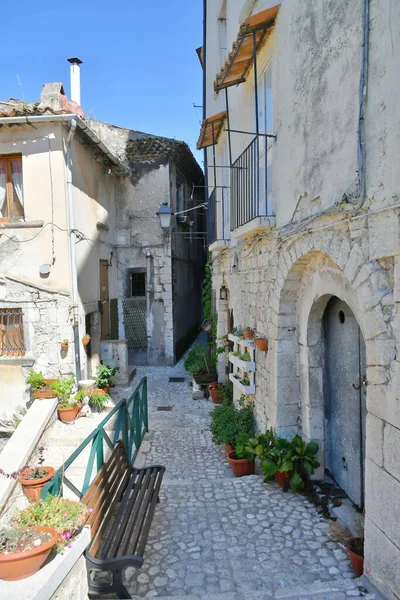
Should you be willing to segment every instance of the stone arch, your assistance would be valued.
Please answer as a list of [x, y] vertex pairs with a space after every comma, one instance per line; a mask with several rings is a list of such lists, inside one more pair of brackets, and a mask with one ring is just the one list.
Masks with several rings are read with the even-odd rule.
[[280, 259], [277, 280], [275, 315], [272, 319], [271, 335], [273, 356], [271, 368], [275, 375], [275, 384], [272, 388], [274, 412], [272, 420], [279, 434], [289, 436], [301, 431], [305, 438], [318, 440], [321, 444], [321, 459], [323, 456], [323, 422], [324, 416], [323, 399], [322, 358], [322, 318], [329, 299], [336, 295], [348, 305], [357, 319], [367, 347], [367, 377], [373, 378], [373, 370], [379, 365], [388, 368], [386, 344], [392, 343], [379, 303], [383, 293], [373, 288], [373, 265], [366, 262], [359, 247], [351, 245], [345, 236], [336, 231], [336, 238], [329, 235], [325, 238], [300, 240], [284, 250], [285, 260]]

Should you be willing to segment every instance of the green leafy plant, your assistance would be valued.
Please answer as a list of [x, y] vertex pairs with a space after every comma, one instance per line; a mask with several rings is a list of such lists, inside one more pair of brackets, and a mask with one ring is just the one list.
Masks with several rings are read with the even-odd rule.
[[279, 472], [294, 471], [289, 484], [292, 490], [298, 492], [304, 490], [306, 477], [314, 474], [315, 470], [321, 465], [315, 458], [319, 448], [318, 444], [315, 442], [306, 443], [299, 435], [296, 435], [291, 442], [290, 449], [285, 461], [281, 467]]
[[96, 409], [101, 412], [103, 410], [107, 400], [109, 399], [109, 395], [104, 393], [100, 393], [98, 390], [94, 390], [89, 399], [89, 404], [91, 407]]
[[58, 402], [58, 408], [68, 408], [73, 406], [77, 403], [75, 401], [70, 399], [75, 381], [75, 378], [72, 374], [70, 377], [66, 377], [57, 379], [52, 386], [52, 388], [56, 395]]
[[221, 403], [225, 405], [231, 405], [233, 401], [233, 386], [232, 382], [228, 381], [227, 383], [222, 386], [220, 394], [221, 398]]
[[242, 385], [247, 387], [251, 385], [249, 380], [247, 379], [242, 379], [240, 382]]
[[193, 375], [195, 376], [207, 373], [214, 373], [216, 369], [217, 356], [224, 352], [223, 348], [217, 348], [213, 353], [209, 353], [206, 347], [200, 344], [196, 344], [190, 350], [184, 362], [185, 369]]
[[246, 352], [241, 355], [240, 354], [240, 359], [246, 362], [250, 362], [251, 361], [251, 357], [249, 352], [246, 351]]
[[233, 351], [232, 353], [231, 351], [231, 355], [235, 357], [239, 357], [240, 355], [241, 354], [237, 351]]
[[236, 446], [237, 439], [241, 434], [245, 434], [249, 437], [254, 434], [254, 418], [252, 408], [249, 406], [241, 408], [237, 408], [232, 404], [222, 404], [215, 407], [211, 414], [211, 425], [210, 429], [214, 443], [219, 444], [230, 444]]
[[50, 527], [56, 530], [60, 535], [61, 540], [57, 545], [57, 550], [62, 550], [66, 545], [70, 546], [70, 541], [73, 536], [82, 526], [86, 521], [92, 509], [87, 509], [86, 505], [68, 500], [62, 497], [49, 495], [44, 499], [40, 500], [22, 511], [18, 511], [14, 517], [14, 522], [18, 529], [25, 529], [28, 527], [37, 526]]
[[26, 383], [32, 386], [32, 391], [36, 391], [45, 387], [46, 387], [45, 379], [44, 375], [41, 371], [37, 372], [36, 373], [33, 369], [29, 371], [29, 375], [26, 381]]
[[97, 368], [96, 387], [102, 389], [109, 385], [110, 385], [111, 379], [115, 376], [119, 369], [119, 366], [110, 367], [104, 364], [99, 364]]
[[237, 459], [253, 460], [258, 456], [259, 446], [257, 438], [251, 438], [247, 433], [243, 433], [237, 436], [235, 447], [235, 454]]
[[278, 470], [283, 462], [284, 457], [290, 448], [290, 442], [283, 438], [276, 436], [272, 428], [265, 433], [259, 436], [259, 441], [263, 446], [263, 450], [261, 458], [260, 465], [264, 473], [264, 481], [271, 479]]
[[83, 400], [87, 394], [86, 390], [84, 390], [82, 389], [77, 392], [74, 397], [75, 402], [82, 402]]

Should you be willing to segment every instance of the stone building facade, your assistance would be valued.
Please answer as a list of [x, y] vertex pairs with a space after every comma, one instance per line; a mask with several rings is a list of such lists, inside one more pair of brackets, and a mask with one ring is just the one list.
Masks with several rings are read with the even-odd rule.
[[[395, 163], [400, 145], [396, 68], [400, 39], [400, 6], [374, 0], [355, 2], [247, 1], [225, 0], [221, 2], [205, 2], [205, 37], [203, 46], [205, 115], [198, 146], [205, 149], [209, 195], [210, 230], [209, 247], [213, 254], [213, 284], [220, 339], [234, 328], [249, 326], [270, 343], [268, 353], [256, 350], [255, 413], [260, 431], [272, 426], [285, 438], [299, 432], [307, 440], [318, 441], [321, 467], [315, 477], [331, 476], [365, 515], [365, 575], [389, 598], [400, 598], [400, 529], [397, 522], [400, 506], [400, 419], [398, 346], [400, 342], [399, 285], [400, 243], [400, 175]], [[226, 379], [227, 357], [222, 356], [219, 367], [220, 380]], [[227, 288], [227, 300], [220, 300], [220, 288]]]

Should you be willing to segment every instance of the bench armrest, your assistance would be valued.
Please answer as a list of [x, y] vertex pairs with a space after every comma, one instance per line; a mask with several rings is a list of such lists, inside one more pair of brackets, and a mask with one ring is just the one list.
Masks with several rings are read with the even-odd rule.
[[121, 570], [129, 566], [132, 566], [136, 568], [141, 568], [145, 560], [142, 557], [135, 555], [126, 556], [107, 559], [100, 559], [93, 557], [90, 553], [90, 546], [85, 552], [85, 557], [87, 562], [87, 566], [88, 570], [93, 569], [103, 571], [114, 571], [116, 568]]

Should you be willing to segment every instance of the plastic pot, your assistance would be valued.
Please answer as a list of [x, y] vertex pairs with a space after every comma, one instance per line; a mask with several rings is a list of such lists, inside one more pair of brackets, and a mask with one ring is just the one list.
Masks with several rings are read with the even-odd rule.
[[[363, 574], [364, 570], [364, 558], [362, 555], [358, 554], [352, 550], [349, 546], [346, 546], [346, 549], [349, 555], [350, 560], [356, 577], [360, 577]], [[355, 538], [355, 541], [361, 541], [361, 538]]]
[[19, 475], [18, 479], [22, 487], [24, 494], [31, 503], [37, 502], [40, 498], [42, 489], [47, 482], [53, 477], [55, 473], [55, 469], [53, 467], [43, 466], [39, 469], [47, 471], [47, 475], [39, 479], [26, 479], [27, 475], [34, 472], [34, 468], [27, 468]]
[[26, 578], [36, 573], [41, 567], [49, 555], [53, 547], [59, 539], [59, 535], [54, 529], [46, 527], [31, 527], [27, 529], [50, 533], [52, 537], [49, 541], [35, 548], [26, 551], [7, 554], [0, 554], [0, 578], [7, 581], [14, 581]]
[[194, 378], [196, 383], [199, 384], [207, 384], [211, 383], [216, 382], [218, 377], [216, 373], [205, 373], [207, 374], [195, 375]]
[[239, 459], [235, 458], [235, 452], [230, 452], [227, 457], [230, 464], [235, 477], [239, 477], [246, 476], [254, 474], [255, 468], [255, 461], [253, 460], [250, 461], [246, 459]]

